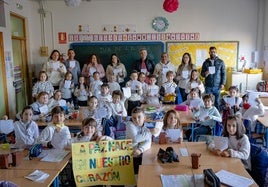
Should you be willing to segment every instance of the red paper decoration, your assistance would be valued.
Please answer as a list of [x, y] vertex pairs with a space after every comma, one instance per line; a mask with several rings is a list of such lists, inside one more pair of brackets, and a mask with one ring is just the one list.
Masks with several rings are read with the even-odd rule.
[[177, 10], [179, 6], [179, 0], [165, 0], [163, 4], [163, 9], [166, 11], [171, 13]]

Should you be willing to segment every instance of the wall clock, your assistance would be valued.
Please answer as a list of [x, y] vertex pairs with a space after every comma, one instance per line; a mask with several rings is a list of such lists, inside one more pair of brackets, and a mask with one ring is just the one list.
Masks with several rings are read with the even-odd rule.
[[167, 19], [163, 17], [157, 17], [153, 19], [152, 24], [152, 28], [157, 31], [159, 32], [163, 32], [164, 31], [168, 28], [169, 24]]

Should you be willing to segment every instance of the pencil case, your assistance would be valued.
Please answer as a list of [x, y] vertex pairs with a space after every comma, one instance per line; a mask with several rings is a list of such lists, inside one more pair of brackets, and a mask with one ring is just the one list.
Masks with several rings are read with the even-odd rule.
[[210, 187], [220, 187], [221, 185], [220, 180], [216, 175], [212, 169], [204, 169], [203, 172], [204, 176], [204, 180], [205, 184], [206, 184]]
[[29, 152], [29, 157], [30, 161], [33, 157], [36, 157], [40, 155], [42, 151], [43, 147], [42, 144], [34, 144], [34, 145], [30, 147]]
[[188, 111], [189, 109], [190, 108], [186, 105], [181, 105], [183, 104], [179, 105], [176, 105], [175, 110], [180, 111]]

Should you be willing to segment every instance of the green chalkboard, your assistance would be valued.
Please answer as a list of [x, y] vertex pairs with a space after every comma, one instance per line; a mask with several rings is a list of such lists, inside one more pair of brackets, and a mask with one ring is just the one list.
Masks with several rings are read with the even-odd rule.
[[111, 54], [116, 53], [120, 60], [125, 66], [128, 73], [127, 80], [129, 79], [129, 75], [133, 68], [135, 61], [140, 58], [139, 51], [142, 47], [147, 49], [148, 56], [155, 64], [159, 62], [161, 58], [161, 54], [164, 50], [164, 43], [160, 42], [109, 42], [109, 43], [106, 42], [102, 43], [73, 43], [69, 46], [74, 49], [76, 54], [75, 58], [80, 62], [81, 69], [84, 64], [88, 62], [89, 56], [94, 53], [99, 57], [102, 65], [106, 68], [110, 61]]

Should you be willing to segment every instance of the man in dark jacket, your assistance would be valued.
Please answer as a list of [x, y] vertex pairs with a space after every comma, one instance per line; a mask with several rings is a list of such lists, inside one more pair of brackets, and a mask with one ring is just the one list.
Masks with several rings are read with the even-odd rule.
[[137, 60], [134, 66], [134, 69], [138, 71], [139, 72], [144, 72], [147, 78], [150, 74], [153, 74], [154, 72], [155, 65], [154, 65], [153, 61], [147, 58], [147, 50], [145, 48], [141, 48], [143, 49], [140, 49], [139, 54], [140, 52], [140, 57], [142, 57], [138, 60]]
[[215, 97], [215, 102], [214, 104], [217, 109], [219, 109], [220, 92], [224, 87], [224, 86], [226, 83], [226, 71], [224, 61], [219, 58], [218, 57], [216, 53], [216, 46], [215, 48], [214, 46], [209, 48], [209, 52], [210, 58], [206, 59], [203, 63], [201, 73], [201, 77], [202, 75], [205, 79], [205, 90], [207, 94], [213, 94]]

